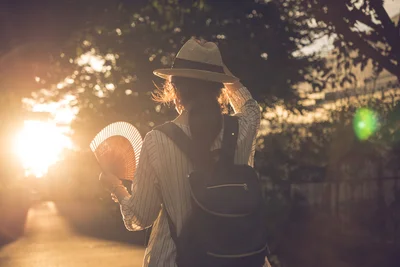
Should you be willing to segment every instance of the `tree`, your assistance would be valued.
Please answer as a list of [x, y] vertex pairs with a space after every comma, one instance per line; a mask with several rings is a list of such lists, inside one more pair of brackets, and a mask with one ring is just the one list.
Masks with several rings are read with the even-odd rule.
[[316, 79], [311, 73], [316, 70], [324, 71], [324, 61], [313, 56], [295, 55], [298, 48], [295, 39], [312, 38], [296, 24], [284, 20], [277, 5], [270, 3], [246, 1], [182, 1], [152, 0], [148, 1], [116, 1], [100, 7], [90, 1], [78, 4], [72, 0], [72, 4], [79, 5], [80, 9], [88, 11], [85, 26], [76, 31], [67, 44], [58, 52], [53, 54], [53, 63], [49, 69], [38, 75], [45, 88], [49, 89], [45, 98], [40, 93], [36, 96], [45, 100], [57, 100], [69, 94], [74, 94], [79, 112], [76, 123], [77, 136], [87, 136], [80, 144], [87, 144], [88, 138], [107, 123], [120, 119], [131, 121], [143, 132], [147, 132], [156, 124], [171, 117], [172, 112], [151, 102], [150, 95], [155, 89], [153, 82], [161, 83], [151, 72], [157, 68], [170, 66], [175, 55], [181, 45], [192, 36], [218, 42], [226, 63], [252, 92], [262, 106], [271, 105], [282, 101], [289, 107], [298, 107], [298, 94], [296, 90], [299, 83]]
[[[308, 24], [308, 31], [313, 32], [314, 28], [319, 30], [314, 35], [320, 38], [324, 35], [334, 37], [335, 41], [333, 42], [334, 48], [332, 52], [337, 63], [337, 68], [331, 72], [327, 78], [331, 78], [334, 83], [339, 81], [342, 88], [345, 83], [355, 84], [357, 78], [351, 70], [353, 67], [358, 67], [363, 71], [370, 61], [376, 76], [385, 69], [400, 80], [400, 37], [399, 30], [400, 25], [393, 22], [383, 7], [384, 0], [340, 0], [336, 1], [328, 0], [275, 0], [275, 2], [280, 4], [287, 20], [299, 21], [299, 23], [304, 23]], [[335, 72], [339, 69], [346, 69], [342, 77], [337, 77]], [[321, 32], [321, 28], [326, 29]], [[306, 15], [307, 20], [303, 19]]]

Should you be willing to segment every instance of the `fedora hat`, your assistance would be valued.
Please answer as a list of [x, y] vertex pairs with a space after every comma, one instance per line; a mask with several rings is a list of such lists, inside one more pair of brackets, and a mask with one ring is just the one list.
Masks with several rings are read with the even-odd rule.
[[218, 46], [212, 42], [201, 42], [192, 38], [185, 43], [180, 50], [174, 60], [172, 67], [167, 69], [158, 69], [153, 72], [155, 75], [165, 79], [169, 79], [173, 76], [183, 77], [225, 83], [233, 83], [239, 80], [239, 79], [233, 76], [225, 74], [223, 61]]

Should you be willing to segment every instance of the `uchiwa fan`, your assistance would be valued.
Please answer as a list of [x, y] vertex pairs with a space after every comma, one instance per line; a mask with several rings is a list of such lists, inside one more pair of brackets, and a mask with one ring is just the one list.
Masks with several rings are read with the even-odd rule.
[[121, 179], [133, 180], [135, 171], [138, 163], [142, 144], [142, 137], [136, 128], [132, 125], [126, 122], [116, 122], [107, 126], [97, 134], [90, 144], [91, 149], [95, 155], [101, 167], [102, 171], [111, 173]]

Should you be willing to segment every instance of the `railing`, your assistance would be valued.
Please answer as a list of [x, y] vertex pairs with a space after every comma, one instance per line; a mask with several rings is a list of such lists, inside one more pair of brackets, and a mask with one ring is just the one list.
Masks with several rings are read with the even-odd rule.
[[315, 213], [323, 214], [334, 219], [343, 234], [366, 237], [367, 236], [387, 242], [395, 242], [400, 241], [400, 177], [383, 177], [376, 178], [349, 180], [342, 180], [318, 182], [297, 182], [289, 184], [290, 195], [293, 200], [299, 195], [303, 197], [307, 207]]

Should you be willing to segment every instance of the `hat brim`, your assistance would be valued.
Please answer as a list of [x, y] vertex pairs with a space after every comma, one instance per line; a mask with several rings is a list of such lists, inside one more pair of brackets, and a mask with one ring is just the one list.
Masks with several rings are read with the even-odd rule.
[[175, 69], [169, 68], [171, 69], [158, 69], [154, 71], [153, 70], [154, 75], [164, 79], [168, 79], [173, 76], [191, 78], [209, 81], [215, 82], [226, 83], [228, 84], [237, 82], [239, 79], [236, 77], [221, 73], [201, 70], [191, 69]]

